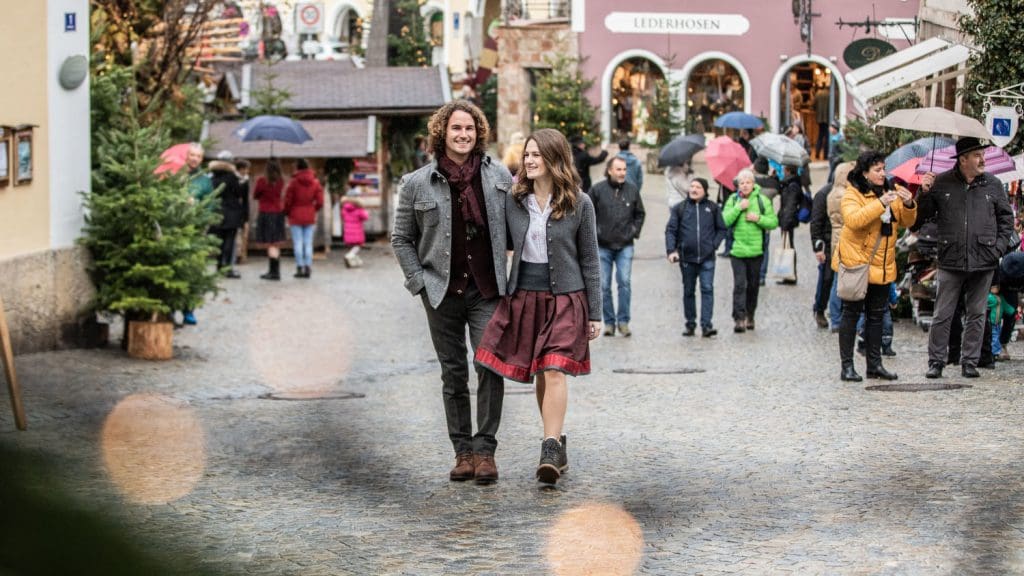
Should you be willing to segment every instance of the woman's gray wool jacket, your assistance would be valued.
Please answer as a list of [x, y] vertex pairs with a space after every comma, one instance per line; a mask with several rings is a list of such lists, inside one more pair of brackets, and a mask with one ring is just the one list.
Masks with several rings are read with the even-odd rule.
[[[548, 258], [552, 294], [563, 294], [582, 290], [586, 291], [589, 321], [598, 321], [602, 320], [602, 309], [599, 254], [597, 241], [595, 211], [589, 195], [578, 191], [575, 211], [565, 213], [561, 219], [549, 218], [547, 228]], [[530, 221], [529, 211], [525, 205], [519, 205], [509, 193], [506, 198], [505, 213], [514, 254], [506, 293], [512, 295], [516, 289], [519, 265]]]

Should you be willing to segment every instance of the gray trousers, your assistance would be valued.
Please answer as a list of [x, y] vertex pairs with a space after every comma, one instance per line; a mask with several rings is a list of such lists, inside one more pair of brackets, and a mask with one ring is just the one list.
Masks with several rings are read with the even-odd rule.
[[929, 343], [928, 348], [929, 364], [945, 365], [949, 345], [950, 325], [957, 308], [958, 302], [963, 294], [965, 306], [963, 341], [961, 352], [961, 365], [977, 366], [984, 336], [985, 316], [987, 309], [987, 298], [991, 285], [993, 271], [962, 272], [939, 269], [936, 276], [937, 295], [932, 323], [929, 329]]
[[488, 370], [477, 369], [477, 434], [473, 434], [469, 388], [469, 368], [472, 361], [467, 357], [466, 330], [468, 324], [470, 341], [474, 351], [479, 344], [485, 329], [498, 304], [499, 298], [485, 299], [471, 282], [464, 295], [458, 296], [446, 295], [437, 309], [432, 308], [424, 293], [422, 296], [432, 340], [442, 370], [443, 398], [449, 436], [456, 453], [467, 452], [493, 455], [497, 446], [496, 435], [500, 422], [504, 390], [504, 379]]

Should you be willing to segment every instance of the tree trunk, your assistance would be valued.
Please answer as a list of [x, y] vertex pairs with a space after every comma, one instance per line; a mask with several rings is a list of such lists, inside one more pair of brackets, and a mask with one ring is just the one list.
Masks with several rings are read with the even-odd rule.
[[169, 321], [130, 321], [128, 325], [128, 355], [132, 357], [150, 360], [170, 360], [173, 356], [173, 323]]
[[390, 2], [386, 0], [374, 0], [369, 42], [368, 43], [366, 65], [372, 67], [388, 67], [388, 39], [390, 8]]

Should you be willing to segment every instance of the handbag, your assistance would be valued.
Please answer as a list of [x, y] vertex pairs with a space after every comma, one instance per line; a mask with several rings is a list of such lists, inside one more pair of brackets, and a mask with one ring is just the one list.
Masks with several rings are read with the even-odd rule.
[[841, 255], [837, 249], [839, 257], [837, 285], [837, 294], [843, 301], [859, 301], [865, 298], [868, 287], [870, 265], [879, 247], [882, 235], [880, 232], [867, 263], [860, 265], [847, 267], [842, 263]]
[[785, 281], [794, 281], [797, 279], [796, 270], [796, 255], [795, 250], [792, 245], [791, 233], [785, 233], [783, 240], [783, 247], [775, 251], [773, 255], [772, 274], [773, 276]]

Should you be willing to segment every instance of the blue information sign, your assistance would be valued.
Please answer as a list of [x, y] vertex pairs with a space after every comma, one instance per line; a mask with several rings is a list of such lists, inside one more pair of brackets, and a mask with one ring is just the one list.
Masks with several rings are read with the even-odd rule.
[[65, 32], [72, 32], [76, 31], [76, 12], [68, 12], [64, 14], [64, 28]]

